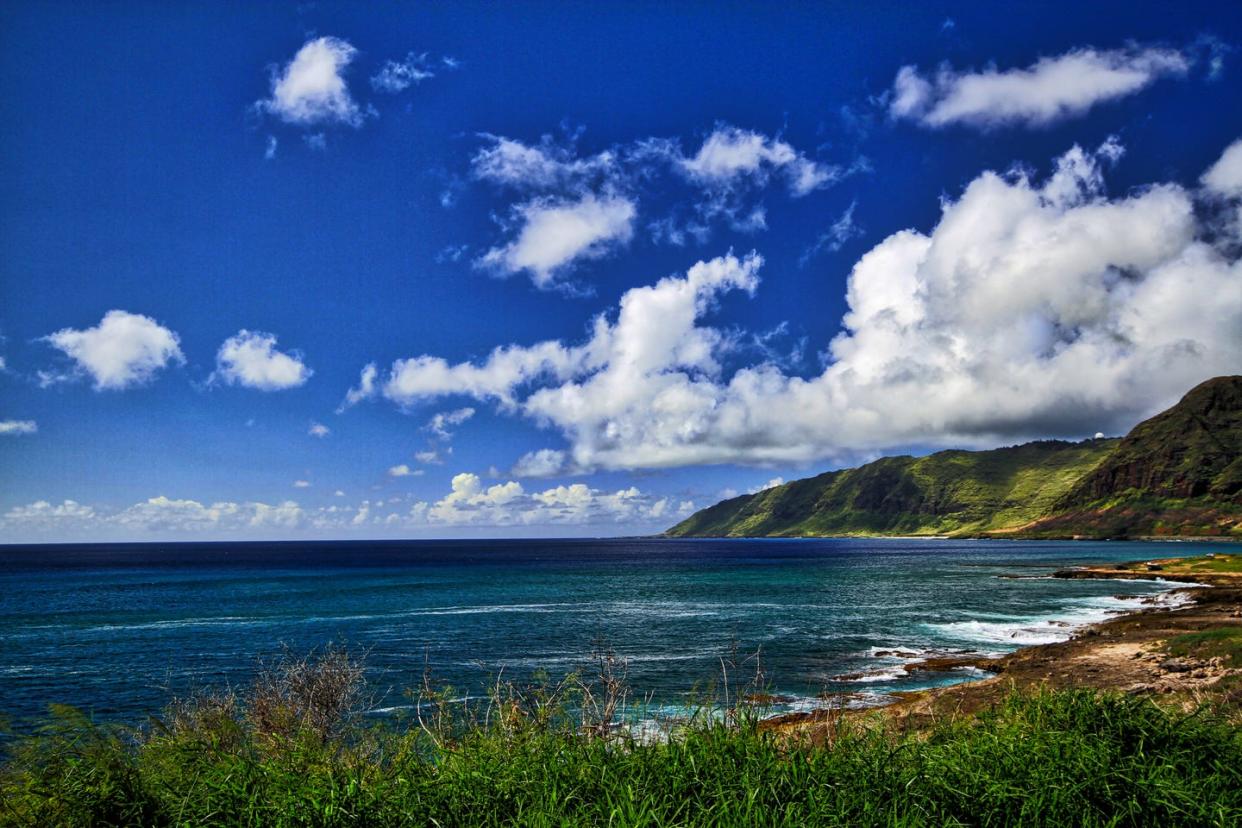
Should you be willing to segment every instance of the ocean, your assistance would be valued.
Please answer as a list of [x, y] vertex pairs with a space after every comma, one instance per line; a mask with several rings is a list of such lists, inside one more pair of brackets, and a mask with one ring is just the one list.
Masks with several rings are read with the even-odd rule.
[[478, 693], [496, 676], [521, 682], [543, 670], [554, 677], [579, 667], [601, 643], [627, 661], [630, 685], [657, 709], [677, 710], [694, 686], [719, 676], [721, 657], [758, 652], [767, 679], [786, 711], [816, 706], [823, 693], [848, 693], [853, 704], [883, 703], [889, 693], [976, 678], [971, 670], [908, 671], [907, 664], [934, 655], [1007, 652], [1021, 646], [1065, 639], [1073, 629], [1156, 599], [1174, 585], [1149, 581], [1058, 580], [1048, 576], [1058, 566], [1207, 552], [1210, 544], [1047, 542], [880, 539], [758, 539], [754, 540], [586, 539], [388, 542], [188, 543], [0, 547], [0, 709], [19, 729], [55, 702], [76, 706], [103, 720], [140, 723], [177, 692], [247, 683], [260, 660], [288, 648], [296, 654], [335, 640], [367, 652], [367, 678], [375, 715], [383, 716], [410, 704], [403, 691], [420, 685], [424, 671], [463, 694]]

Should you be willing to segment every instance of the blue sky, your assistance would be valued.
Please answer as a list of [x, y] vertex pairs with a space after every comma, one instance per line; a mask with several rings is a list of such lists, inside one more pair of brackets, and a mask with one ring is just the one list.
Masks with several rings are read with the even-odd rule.
[[0, 540], [627, 534], [656, 531], [725, 496], [886, 454], [1121, 433], [1201, 380], [1242, 366], [1242, 52], [1242, 14], [1225, 4], [1013, 4], [1002, 14], [983, 4], [331, 4], [110, 4], [10, 2], [0, 9], [0, 359]]

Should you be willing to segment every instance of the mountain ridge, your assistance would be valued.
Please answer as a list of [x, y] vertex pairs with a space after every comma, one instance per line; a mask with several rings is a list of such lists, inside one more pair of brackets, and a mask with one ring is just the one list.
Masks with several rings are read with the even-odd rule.
[[1175, 406], [1136, 425], [1125, 437], [1078, 441], [1044, 440], [984, 451], [946, 450], [921, 457], [889, 456], [855, 468], [831, 471], [718, 503], [698, 512], [665, 532], [672, 537], [801, 537], [868, 535], [945, 535], [971, 537], [1083, 537], [1198, 536], [1242, 538], [1242, 375], [1212, 378], [1190, 390]]

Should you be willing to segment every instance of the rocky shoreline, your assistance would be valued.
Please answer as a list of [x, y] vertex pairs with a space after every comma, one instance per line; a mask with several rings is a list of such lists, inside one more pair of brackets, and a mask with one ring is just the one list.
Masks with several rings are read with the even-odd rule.
[[1004, 699], [1013, 689], [1089, 689], [1150, 696], [1189, 708], [1211, 697], [1242, 706], [1242, 659], [1210, 652], [1178, 653], [1183, 641], [1204, 635], [1242, 644], [1242, 572], [1176, 571], [1187, 568], [1182, 560], [1172, 559], [1155, 563], [1162, 569], [1147, 571], [1148, 561], [1109, 567], [1082, 567], [1057, 571], [1054, 578], [1143, 579], [1196, 584], [1171, 591], [1185, 602], [1175, 607], [1148, 606], [1078, 630], [1068, 641], [1030, 646], [997, 658], [960, 658], [933, 660], [906, 669], [977, 668], [991, 676], [946, 687], [896, 694], [896, 702], [870, 710], [826, 709], [775, 717], [764, 723], [765, 730], [813, 737], [843, 718], [883, 717], [890, 726], [916, 729], [948, 716], [976, 713]]

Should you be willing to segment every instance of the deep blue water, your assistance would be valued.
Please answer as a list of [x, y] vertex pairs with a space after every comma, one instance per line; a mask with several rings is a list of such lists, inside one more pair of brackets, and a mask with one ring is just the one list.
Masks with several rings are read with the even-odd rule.
[[171, 692], [223, 683], [245, 684], [260, 658], [287, 646], [298, 652], [338, 639], [369, 650], [369, 682], [387, 708], [405, 704], [401, 689], [418, 685], [426, 660], [436, 678], [464, 691], [477, 689], [498, 672], [519, 681], [541, 667], [556, 675], [578, 667], [600, 639], [628, 660], [632, 686], [673, 706], [695, 682], [717, 676], [720, 656], [758, 651], [774, 690], [808, 700], [825, 691], [858, 692], [880, 699], [885, 692], [965, 679], [966, 673], [906, 674], [901, 665], [933, 652], [999, 652], [1068, 636], [1071, 624], [1097, 620], [1169, 587], [1153, 582], [1067, 581], [1040, 577], [1065, 564], [1207, 552], [1207, 545], [1122, 543], [874, 540], [615, 540], [177, 544], [0, 547], [0, 710], [18, 721], [40, 714], [49, 702], [72, 703], [102, 718], [135, 721], [160, 708]]

